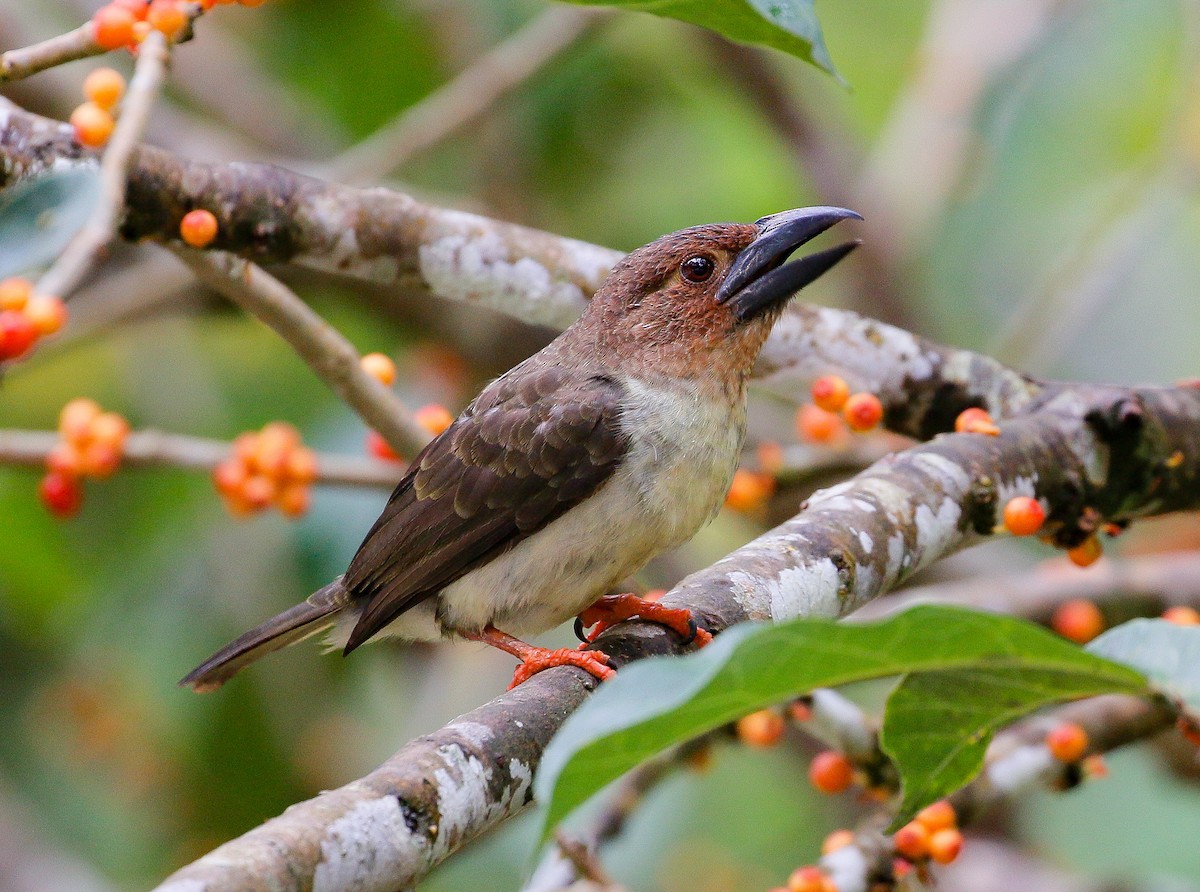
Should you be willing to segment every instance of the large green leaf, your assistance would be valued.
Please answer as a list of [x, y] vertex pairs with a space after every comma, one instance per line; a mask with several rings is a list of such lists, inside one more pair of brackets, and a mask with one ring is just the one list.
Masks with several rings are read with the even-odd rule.
[[583, 5], [604, 5], [621, 9], [646, 12], [702, 26], [736, 41], [767, 46], [787, 52], [820, 67], [836, 77], [838, 76], [828, 52], [812, 0], [569, 0]]
[[52, 171], [0, 191], [0, 280], [48, 264], [61, 253], [71, 239], [85, 224], [101, 195], [97, 169], [78, 169]]
[[1158, 619], [1136, 619], [1113, 628], [1087, 645], [1089, 652], [1135, 668], [1144, 674], [1157, 689], [1182, 701], [1190, 711], [1200, 712], [1200, 627], [1179, 625]]
[[[961, 739], [984, 743], [995, 726], [1040, 705], [1072, 697], [1109, 692], [1145, 691], [1145, 680], [1131, 669], [1100, 659], [1030, 623], [1007, 617], [938, 606], [919, 606], [876, 624], [837, 624], [824, 620], [800, 620], [774, 625], [744, 625], [726, 631], [704, 650], [686, 657], [652, 659], [624, 668], [565, 723], [546, 751], [534, 787], [544, 810], [542, 839], [563, 818], [596, 791], [651, 755], [766, 705], [815, 689], [886, 676], [931, 673], [942, 679], [923, 682], [936, 698], [923, 715], [903, 693], [901, 718], [889, 729], [888, 742], [903, 778], [915, 777], [921, 789], [940, 789], [954, 777], [964, 783], [979, 766], [972, 752], [962, 750]], [[928, 723], [949, 723], [949, 732]], [[983, 683], [993, 672], [999, 681]]]

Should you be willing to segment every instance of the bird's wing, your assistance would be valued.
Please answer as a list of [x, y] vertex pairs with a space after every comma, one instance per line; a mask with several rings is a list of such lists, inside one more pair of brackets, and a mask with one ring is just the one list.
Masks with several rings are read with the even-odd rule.
[[523, 364], [491, 384], [449, 428], [430, 443], [414, 461], [349, 566], [343, 581], [355, 599], [367, 601], [345, 648], [349, 652], [408, 609], [534, 533], [592, 494], [614, 471], [629, 443], [619, 424], [622, 385], [608, 377], [544, 366], [532, 369]]

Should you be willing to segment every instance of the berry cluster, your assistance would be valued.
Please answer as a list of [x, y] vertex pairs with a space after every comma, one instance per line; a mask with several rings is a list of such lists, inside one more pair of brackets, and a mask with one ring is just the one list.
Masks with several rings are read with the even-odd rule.
[[898, 859], [906, 863], [897, 865], [896, 875], [906, 873], [910, 865], [931, 861], [941, 864], [948, 864], [956, 859], [963, 845], [963, 837], [957, 826], [957, 815], [953, 806], [946, 800], [941, 800], [920, 811], [913, 820], [899, 829], [893, 836], [893, 845]]
[[795, 425], [800, 438], [813, 443], [831, 444], [843, 438], [847, 429], [857, 432], [866, 432], [874, 429], [882, 422], [884, 413], [883, 405], [877, 396], [868, 392], [852, 393], [846, 380], [836, 375], [827, 375], [818, 378], [812, 383], [811, 392], [812, 402], [801, 406], [795, 418]]
[[0, 281], [0, 362], [19, 358], [31, 351], [40, 338], [53, 334], [61, 329], [67, 320], [67, 309], [59, 297], [33, 294], [33, 284], [26, 279], [13, 277]]
[[83, 91], [86, 101], [75, 108], [70, 117], [76, 141], [89, 148], [99, 148], [107, 142], [115, 126], [116, 107], [124, 95], [126, 83], [122, 74], [110, 68], [100, 68], [92, 71], [84, 78]]
[[[432, 436], [437, 436], [450, 427], [455, 417], [442, 405], [434, 403], [423, 406], [414, 412], [414, 421]], [[369, 353], [360, 358], [361, 369], [385, 386], [390, 386], [396, 379], [396, 367], [390, 358], [380, 353]], [[366, 447], [369, 454], [384, 461], [403, 462], [403, 458], [397, 454], [378, 432], [372, 430], [367, 432]]]
[[213, 481], [229, 512], [236, 517], [244, 517], [261, 511], [273, 505], [288, 517], [299, 517], [307, 511], [310, 504], [310, 488], [318, 472], [315, 454], [303, 445], [298, 430], [285, 422], [269, 422], [258, 433], [246, 432], [235, 438], [233, 454], [213, 470]]
[[[179, 40], [186, 32], [192, 13], [189, 0], [111, 0], [94, 14], [92, 20], [92, 35], [96, 45], [105, 50], [127, 49], [131, 52], [136, 52], [137, 47], [151, 31], [159, 31], [170, 41]], [[267, 0], [198, 0], [200, 10], [207, 11], [218, 5], [231, 5], [235, 3], [245, 7], [260, 7]]]
[[39, 494], [43, 503], [50, 512], [60, 518], [70, 517], [77, 513], [83, 502], [82, 477], [103, 479], [112, 475], [120, 465], [130, 430], [128, 422], [118, 413], [103, 411], [95, 401], [87, 398], [77, 398], [67, 403], [60, 413], [58, 428], [60, 441], [46, 456], [47, 473], [39, 487]]

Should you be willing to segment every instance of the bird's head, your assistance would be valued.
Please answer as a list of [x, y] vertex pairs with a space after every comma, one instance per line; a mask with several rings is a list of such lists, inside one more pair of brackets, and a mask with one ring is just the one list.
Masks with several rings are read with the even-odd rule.
[[853, 211], [832, 207], [813, 207], [793, 210], [761, 218], [754, 224], [724, 223], [703, 225], [668, 234], [626, 256], [614, 269], [595, 296], [582, 322], [601, 350], [620, 358], [623, 364], [640, 361], [642, 365], [672, 376], [743, 375], [749, 372], [759, 350], [790, 297], [833, 266], [858, 245], [857, 240], [787, 262], [794, 251], [841, 220], [861, 217]]

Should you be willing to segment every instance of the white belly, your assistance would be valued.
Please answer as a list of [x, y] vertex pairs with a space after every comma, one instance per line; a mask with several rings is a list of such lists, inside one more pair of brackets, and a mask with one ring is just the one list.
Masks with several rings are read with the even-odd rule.
[[629, 380], [623, 382], [632, 398], [621, 425], [632, 436], [632, 448], [612, 476], [594, 495], [493, 561], [468, 573], [429, 601], [405, 613], [381, 632], [382, 637], [429, 638], [455, 630], [475, 631], [490, 623], [517, 636], [541, 633], [570, 619], [658, 554], [684, 543], [720, 509], [737, 464], [745, 431], [744, 400], [738, 400], [735, 409], [693, 393], [670, 395]]

